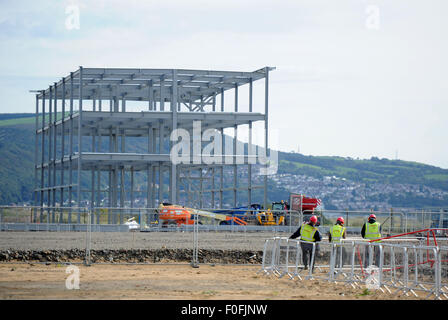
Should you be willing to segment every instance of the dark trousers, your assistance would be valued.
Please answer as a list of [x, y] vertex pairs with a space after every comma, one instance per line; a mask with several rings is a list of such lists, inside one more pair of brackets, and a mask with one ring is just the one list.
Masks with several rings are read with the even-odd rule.
[[[334, 248], [335, 260], [335, 267], [338, 268], [342, 268], [345, 264], [347, 259], [347, 255], [346, 248], [342, 246], [337, 246]], [[341, 260], [341, 256], [342, 254], [342, 258]]]
[[370, 251], [374, 252], [373, 253], [372, 261], [372, 265], [379, 267], [380, 257], [380, 251], [378, 246], [373, 246], [373, 245], [369, 247], [374, 247], [372, 248], [366, 247], [365, 256], [364, 266], [366, 269], [369, 265], [370, 255]]
[[302, 252], [302, 260], [305, 267], [306, 268], [307, 268], [309, 264], [311, 268], [313, 271], [314, 266], [313, 251], [313, 245], [314, 244], [310, 243], [301, 242], [300, 244]]

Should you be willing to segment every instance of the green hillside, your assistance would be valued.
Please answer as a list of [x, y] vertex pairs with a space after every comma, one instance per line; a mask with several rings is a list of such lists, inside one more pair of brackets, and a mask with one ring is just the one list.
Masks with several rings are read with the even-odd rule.
[[[0, 126], [0, 204], [8, 204], [27, 201], [31, 199], [33, 187], [34, 168], [34, 131], [32, 126], [20, 125], [22, 126]], [[2, 120], [0, 123], [4, 121], [12, 121], [10, 120]]]
[[[292, 174], [309, 176], [317, 178], [322, 178], [326, 176], [335, 176], [359, 183], [380, 183], [387, 184], [394, 183], [418, 185], [448, 191], [448, 170], [415, 162], [373, 158], [365, 160], [338, 157], [308, 156], [300, 154], [279, 152], [279, 174]], [[33, 166], [34, 160], [34, 127], [35, 119], [33, 114], [0, 114], [0, 204], [6, 204], [27, 202], [31, 200], [32, 196], [34, 172]], [[390, 204], [412, 206], [418, 204], [424, 204], [430, 206], [448, 206], [448, 198], [435, 201], [408, 194], [390, 197]], [[270, 181], [270, 185], [268, 193], [269, 199], [273, 201], [285, 198], [287, 191]], [[141, 142], [127, 143], [131, 152], [142, 152], [147, 148], [146, 143]], [[88, 174], [83, 181], [89, 181]], [[261, 191], [255, 190], [258, 195]]]
[[319, 178], [326, 176], [335, 176], [348, 179], [354, 181], [367, 183], [371, 182], [386, 183], [400, 183], [424, 185], [448, 191], [448, 170], [433, 166], [420, 163], [398, 160], [381, 159], [374, 157], [368, 160], [357, 160], [349, 158], [316, 156], [306, 156], [294, 153], [280, 153], [279, 158], [279, 173], [291, 173], [311, 176]]

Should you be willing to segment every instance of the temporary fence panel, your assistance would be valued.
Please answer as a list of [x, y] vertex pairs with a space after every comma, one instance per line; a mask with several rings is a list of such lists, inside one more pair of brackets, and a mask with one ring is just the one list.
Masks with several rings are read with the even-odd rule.
[[448, 246], [442, 246], [440, 247], [439, 248], [439, 258], [438, 260], [440, 264], [439, 269], [440, 267], [440, 294], [442, 298], [448, 299]]
[[312, 273], [313, 278], [326, 280], [330, 280], [330, 265], [332, 258], [333, 244], [331, 243], [322, 241], [315, 243], [315, 250], [313, 258], [314, 266]]
[[414, 246], [407, 249], [409, 280], [408, 286], [413, 294], [416, 291], [422, 291], [430, 293], [437, 289], [439, 280], [439, 267], [437, 262], [438, 258], [437, 248], [433, 247], [428, 247], [422, 246], [418, 247]]
[[[298, 240], [279, 237], [274, 237], [265, 241], [263, 255], [262, 266], [260, 271], [267, 275], [274, 275], [280, 277], [280, 278], [286, 275], [291, 279], [297, 278], [302, 279], [303, 276], [310, 278], [312, 274], [311, 268], [306, 268], [310, 271], [305, 272], [304, 266], [309, 264], [314, 258], [314, 244]], [[303, 257], [303, 244], [311, 246], [310, 255]], [[307, 261], [303, 260], [307, 257]]]
[[275, 260], [276, 242], [274, 238], [270, 239], [266, 239], [265, 242], [263, 252], [262, 260], [262, 264], [261, 268], [259, 272], [263, 272], [265, 274], [270, 274], [273, 272], [275, 264]]
[[279, 277], [286, 275], [291, 279], [299, 275], [298, 266], [299, 257], [301, 256], [301, 252], [298, 241], [293, 239], [285, 238], [279, 238], [278, 242], [279, 262], [279, 270], [280, 274]]
[[354, 243], [351, 241], [344, 241], [344, 240], [339, 243], [333, 243], [331, 247], [330, 266], [330, 280], [335, 281], [349, 281], [349, 277], [351, 272], [352, 259], [354, 251]]

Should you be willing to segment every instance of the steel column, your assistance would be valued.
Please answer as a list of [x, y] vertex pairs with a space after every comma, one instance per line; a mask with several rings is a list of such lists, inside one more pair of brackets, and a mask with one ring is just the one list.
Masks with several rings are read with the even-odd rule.
[[[82, 119], [83, 87], [83, 69], [81, 66], [79, 69], [79, 90], [78, 125], [78, 157], [77, 166], [78, 164], [77, 171], [77, 205], [80, 209], [82, 200], [81, 193], [81, 182], [82, 160]], [[77, 221], [79, 223], [81, 222], [79, 210], [78, 208]]]

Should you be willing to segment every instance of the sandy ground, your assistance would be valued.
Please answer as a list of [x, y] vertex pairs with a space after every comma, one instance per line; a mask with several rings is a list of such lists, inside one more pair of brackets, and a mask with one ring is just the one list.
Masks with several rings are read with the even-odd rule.
[[259, 266], [211, 265], [202, 265], [198, 268], [193, 268], [187, 264], [155, 265], [94, 265], [90, 266], [78, 265], [80, 278], [79, 289], [67, 290], [66, 285], [66, 279], [72, 274], [66, 273], [67, 265], [21, 264], [9, 264], [0, 264], [0, 299], [116, 299], [183, 300], [187, 299], [200, 300], [216, 299], [229, 300], [317, 300], [366, 300], [417, 299], [412, 296], [384, 294], [379, 291], [371, 291], [366, 295], [363, 287], [355, 289], [348, 285], [320, 280], [290, 280], [285, 277], [280, 279], [258, 274]]

